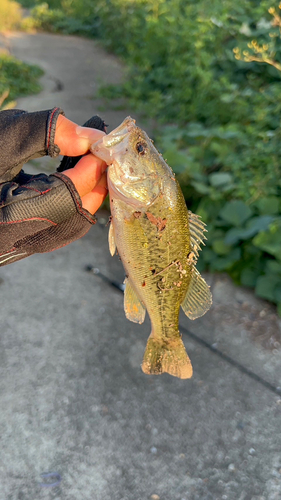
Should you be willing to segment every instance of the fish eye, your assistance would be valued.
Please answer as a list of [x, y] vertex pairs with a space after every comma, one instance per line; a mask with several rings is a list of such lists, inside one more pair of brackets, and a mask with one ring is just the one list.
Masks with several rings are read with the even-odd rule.
[[136, 145], [136, 149], [137, 151], [140, 155], [144, 155], [146, 151], [146, 144], [142, 142], [138, 142]]

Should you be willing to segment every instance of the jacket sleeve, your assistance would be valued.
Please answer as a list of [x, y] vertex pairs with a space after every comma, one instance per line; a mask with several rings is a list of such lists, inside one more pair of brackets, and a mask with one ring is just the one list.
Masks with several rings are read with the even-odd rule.
[[[58, 115], [63, 112], [58, 107], [53, 110], [32, 113], [16, 110], [0, 112], [0, 262], [0, 266], [11, 263], [33, 254], [51, 251], [61, 247], [83, 236], [96, 221], [95, 217], [82, 207], [81, 199], [72, 181], [62, 173], [56, 173], [50, 176], [43, 174], [34, 176], [26, 174], [21, 170], [22, 165], [31, 158], [38, 157], [48, 154], [54, 157], [59, 154], [59, 148], [54, 144], [55, 128]], [[78, 158], [72, 158], [64, 157], [63, 162], [65, 166], [74, 166]]]
[[58, 156], [60, 151], [58, 147], [54, 143], [54, 139], [57, 119], [60, 114], [64, 114], [60, 108], [55, 108], [50, 110], [28, 113], [24, 111], [15, 109], [2, 111], [0, 113], [0, 182], [10, 181], [15, 178], [20, 171], [24, 163], [27, 163], [30, 159], [47, 155], [54, 157]]

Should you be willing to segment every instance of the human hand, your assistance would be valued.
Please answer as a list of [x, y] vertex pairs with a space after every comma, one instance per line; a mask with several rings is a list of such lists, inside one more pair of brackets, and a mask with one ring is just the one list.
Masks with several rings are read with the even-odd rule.
[[107, 167], [106, 163], [96, 157], [92, 153], [88, 153], [91, 145], [102, 137], [105, 133], [96, 129], [85, 127], [81, 127], [66, 118], [62, 115], [58, 115], [54, 142], [60, 149], [60, 154], [70, 156], [77, 156], [84, 155], [73, 168], [64, 171], [63, 174], [69, 177], [74, 184], [81, 198], [83, 208], [87, 209], [90, 213], [94, 214], [100, 206], [106, 197], [107, 193], [106, 169]]

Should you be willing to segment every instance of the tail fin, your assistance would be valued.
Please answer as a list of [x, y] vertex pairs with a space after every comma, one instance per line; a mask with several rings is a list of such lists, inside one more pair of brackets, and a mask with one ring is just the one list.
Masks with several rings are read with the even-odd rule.
[[148, 340], [143, 360], [142, 367], [143, 372], [147, 374], [155, 374], [168, 373], [173, 376], [183, 379], [191, 378], [193, 372], [191, 362], [187, 354], [183, 343], [181, 337], [171, 340], [163, 340], [155, 338], [152, 333]]

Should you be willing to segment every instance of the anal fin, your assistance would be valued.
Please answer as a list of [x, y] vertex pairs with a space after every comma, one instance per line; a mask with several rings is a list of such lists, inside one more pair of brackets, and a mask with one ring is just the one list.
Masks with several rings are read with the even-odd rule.
[[146, 310], [144, 306], [138, 297], [130, 282], [129, 278], [125, 278], [125, 282], [124, 303], [124, 307], [126, 318], [133, 322], [142, 324], [144, 322]]
[[184, 300], [181, 305], [184, 312], [189, 318], [193, 320], [204, 315], [208, 311], [212, 304], [212, 295], [209, 287], [198, 271], [194, 266], [192, 272], [192, 277]]

